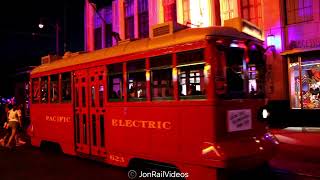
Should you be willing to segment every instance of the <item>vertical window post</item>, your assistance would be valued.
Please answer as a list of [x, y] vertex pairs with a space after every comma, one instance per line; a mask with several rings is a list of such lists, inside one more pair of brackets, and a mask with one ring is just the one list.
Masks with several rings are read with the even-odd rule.
[[122, 89], [123, 87], [123, 94], [124, 100], [126, 103], [127, 99], [127, 64], [125, 61], [123, 64], [123, 84]]
[[151, 78], [150, 71], [150, 59], [148, 56], [146, 59], [146, 93], [147, 101], [151, 101], [151, 91], [150, 76]]
[[60, 102], [61, 104], [62, 100], [62, 74], [59, 74], [58, 77], [58, 91], [59, 89], [58, 96], [59, 94], [58, 98], [58, 102]]
[[[210, 100], [212, 100], [214, 95], [214, 88], [217, 88], [215, 87], [214, 87], [212, 71], [213, 58], [213, 54], [219, 54], [215, 51], [217, 51], [214, 47], [213, 49], [213, 44], [207, 42], [207, 46], [206, 46], [204, 54], [205, 54], [204, 61], [205, 59], [204, 76], [205, 82], [205, 86], [207, 97]], [[217, 60], [218, 61], [221, 59], [216, 59], [215, 64], [217, 64]], [[216, 65], [215, 67], [217, 67]]]
[[51, 77], [49, 74], [48, 79], [47, 86], [48, 86], [47, 91], [48, 95], [47, 93], [47, 103], [49, 103], [50, 105], [51, 101]]
[[174, 97], [175, 98], [173, 99], [178, 100], [179, 96], [179, 92], [178, 87], [179, 87], [177, 67], [176, 68], [177, 64], [177, 55], [175, 52], [173, 55], [172, 61], [173, 67], [172, 71], [173, 87], [174, 93], [173, 91]]
[[109, 79], [108, 75], [109, 71], [108, 73], [108, 69], [105, 65], [104, 69], [105, 75], [104, 73], [105, 78], [104, 83], [105, 81], [105, 86], [104, 95], [105, 99], [104, 97], [104, 105], [106, 105], [106, 102], [107, 104], [109, 98], [108, 89], [113, 87], [109, 87], [108, 79]]

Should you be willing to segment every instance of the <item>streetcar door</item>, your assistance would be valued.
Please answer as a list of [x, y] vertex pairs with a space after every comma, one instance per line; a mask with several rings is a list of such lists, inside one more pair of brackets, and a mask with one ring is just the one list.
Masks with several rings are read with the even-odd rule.
[[90, 154], [90, 143], [89, 132], [90, 134], [89, 127], [89, 119], [88, 112], [89, 114], [88, 97], [88, 70], [79, 70], [81, 71], [76, 71], [74, 74], [74, 94], [75, 122], [75, 144], [76, 144], [75, 148], [78, 153]]
[[106, 87], [106, 67], [102, 66], [102, 67], [93, 68], [89, 69], [89, 106], [89, 111], [90, 133], [90, 146], [91, 154], [95, 156], [105, 156], [106, 153], [105, 148], [105, 115], [106, 111], [104, 107], [105, 107]]

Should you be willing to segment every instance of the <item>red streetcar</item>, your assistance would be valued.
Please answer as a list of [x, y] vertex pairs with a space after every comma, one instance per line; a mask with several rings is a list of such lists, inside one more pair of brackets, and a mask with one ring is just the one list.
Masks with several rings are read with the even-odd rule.
[[37, 146], [53, 143], [59, 145], [64, 153], [98, 159], [110, 164], [125, 167], [138, 164], [149, 164], [175, 168], [181, 172], [188, 173], [189, 179], [216, 179], [219, 169], [256, 167], [266, 162], [273, 156], [277, 142], [273, 135], [267, 132], [265, 125], [259, 121], [265, 101], [264, 77], [265, 63], [261, 41], [230, 27], [210, 27], [181, 30], [168, 35], [132, 41], [121, 42], [116, 46], [87, 53], [71, 54], [67, 57], [40, 65], [31, 72], [31, 119], [34, 130], [32, 145]]

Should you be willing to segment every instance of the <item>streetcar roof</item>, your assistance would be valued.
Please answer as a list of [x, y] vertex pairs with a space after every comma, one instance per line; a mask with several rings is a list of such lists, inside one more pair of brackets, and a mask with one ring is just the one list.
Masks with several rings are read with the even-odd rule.
[[32, 70], [31, 74], [35, 74], [49, 71], [88, 63], [100, 60], [104, 60], [109, 58], [141, 52], [155, 49], [162, 48], [185, 43], [199, 41], [204, 40], [208, 37], [226, 37], [240, 39], [249, 39], [255, 41], [259, 41], [259, 40], [243, 33], [231, 27], [225, 27], [217, 26], [219, 27], [195, 28], [190, 28], [179, 31], [172, 34], [154, 38], [146, 38], [138, 40], [119, 43], [119, 45], [90, 52], [84, 53], [78, 55], [60, 59], [52, 62], [43, 64], [37, 67]]

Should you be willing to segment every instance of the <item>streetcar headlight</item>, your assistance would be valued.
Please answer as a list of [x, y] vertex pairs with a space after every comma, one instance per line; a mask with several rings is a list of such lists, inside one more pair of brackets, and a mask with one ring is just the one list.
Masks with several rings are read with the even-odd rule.
[[268, 110], [267, 109], [263, 109], [262, 112], [262, 118], [264, 119], [268, 118], [269, 114]]

